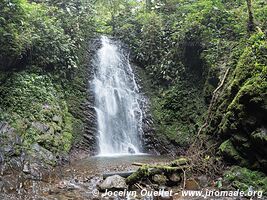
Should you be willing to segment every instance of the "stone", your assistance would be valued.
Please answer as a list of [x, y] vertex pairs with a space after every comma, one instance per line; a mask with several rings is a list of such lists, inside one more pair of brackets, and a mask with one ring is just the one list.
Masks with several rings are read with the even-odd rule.
[[114, 176], [107, 177], [99, 186], [99, 188], [103, 191], [107, 189], [109, 190], [116, 189], [120, 190], [127, 189], [127, 185], [125, 180], [126, 179], [118, 175], [114, 175]]
[[201, 187], [206, 188], [208, 185], [209, 184], [208, 179], [206, 175], [202, 175], [197, 178], [197, 179], [200, 186]]
[[49, 126], [46, 125], [42, 123], [38, 122], [32, 122], [32, 127], [33, 127], [43, 133], [47, 133], [48, 129], [49, 131]]
[[195, 179], [188, 179], [187, 181], [186, 179], [186, 183], [185, 186], [186, 190], [199, 190], [200, 189], [199, 185]]
[[155, 175], [154, 175], [152, 179], [153, 179], [154, 182], [160, 185], [166, 185], [167, 179], [167, 177], [165, 175], [161, 174], [157, 174]]
[[4, 157], [3, 152], [2, 154], [0, 149], [0, 164], [4, 162]]
[[36, 143], [32, 145], [32, 149], [31, 156], [33, 157], [41, 160], [45, 163], [52, 165], [56, 164], [57, 159], [56, 158], [53, 154], [53, 153], [39, 145], [39, 144]]
[[62, 117], [57, 115], [53, 116], [52, 120], [57, 123], [60, 124], [62, 123]]
[[135, 154], [136, 153], [134, 149], [130, 147], [128, 147], [128, 153], [133, 154]]
[[8, 123], [4, 122], [0, 122], [0, 133], [4, 133], [8, 132], [9, 128], [9, 127]]
[[177, 183], [181, 181], [181, 178], [179, 174], [175, 173], [171, 174], [170, 178], [169, 176], [170, 181], [175, 182], [173, 183]]

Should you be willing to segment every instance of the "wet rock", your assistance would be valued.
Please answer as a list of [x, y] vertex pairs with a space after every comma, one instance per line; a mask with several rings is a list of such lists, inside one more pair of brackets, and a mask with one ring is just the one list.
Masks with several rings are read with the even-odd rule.
[[0, 122], [0, 171], [1, 175], [12, 173], [13, 170], [20, 170], [21, 164], [20, 165], [21, 160], [20, 155], [21, 157], [21, 148], [20, 148], [22, 140], [21, 139], [15, 131], [8, 123], [4, 122]]
[[4, 156], [2, 152], [0, 150], [0, 164], [4, 162]]
[[208, 177], [206, 175], [202, 175], [198, 177], [197, 180], [200, 186], [200, 187], [205, 188], [208, 186], [209, 182], [208, 181]]
[[31, 156], [35, 158], [37, 158], [41, 160], [45, 163], [53, 165], [55, 164], [57, 159], [55, 157], [53, 154], [53, 153], [46, 149], [40, 146], [40, 145], [36, 143], [34, 144], [33, 144], [32, 148], [32, 152]]
[[112, 176], [108, 177], [107, 177], [102, 184], [99, 185], [99, 188], [103, 191], [107, 189], [109, 190], [116, 189], [125, 189], [127, 188], [127, 184], [126, 183], [125, 178], [122, 177], [117, 175]]
[[152, 177], [152, 178], [154, 182], [160, 185], [165, 185], [167, 181], [167, 177], [165, 175], [161, 174], [157, 174]]
[[135, 154], [136, 153], [134, 149], [130, 147], [128, 147], [128, 153], [133, 154]]
[[22, 171], [26, 174], [30, 174], [30, 170], [29, 163], [25, 163], [23, 166], [23, 170]]
[[6, 175], [2, 181], [0, 181], [0, 193], [10, 193], [15, 191], [17, 186], [17, 181], [15, 176], [13, 175], [8, 175], [7, 177]]
[[176, 183], [180, 182], [181, 180], [181, 178], [179, 174], [175, 173], [171, 174], [169, 178], [171, 182]]
[[8, 131], [10, 128], [11, 127], [9, 127], [7, 122], [0, 122], [0, 133], [4, 133]]
[[16, 170], [21, 170], [22, 168], [22, 161], [23, 161], [21, 157], [12, 157], [9, 161], [9, 165], [11, 169]]

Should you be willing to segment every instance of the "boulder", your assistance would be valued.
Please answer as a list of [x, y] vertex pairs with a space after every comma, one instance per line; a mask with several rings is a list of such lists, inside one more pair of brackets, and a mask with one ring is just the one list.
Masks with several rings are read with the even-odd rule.
[[100, 190], [104, 191], [105, 190], [110, 190], [115, 189], [120, 190], [127, 189], [127, 185], [125, 180], [126, 179], [118, 175], [113, 175], [115, 176], [110, 176], [105, 179], [99, 186]]
[[201, 187], [206, 188], [208, 186], [209, 182], [208, 177], [206, 175], [202, 175], [198, 177], [197, 180], [200, 186]]
[[161, 174], [157, 174], [155, 175], [154, 175], [152, 179], [153, 179], [154, 182], [160, 185], [166, 185], [167, 179], [167, 177], [165, 175]]
[[128, 153], [133, 154], [135, 154], [136, 153], [134, 149], [130, 147], [128, 147]]
[[172, 173], [169, 177], [170, 181], [174, 182], [172, 183], [177, 183], [181, 181], [181, 176], [180, 175], [176, 173]]
[[56, 158], [51, 151], [48, 150], [36, 143], [32, 145], [31, 156], [34, 158], [36, 158], [42, 161], [47, 164], [54, 165], [55, 165], [57, 160]]

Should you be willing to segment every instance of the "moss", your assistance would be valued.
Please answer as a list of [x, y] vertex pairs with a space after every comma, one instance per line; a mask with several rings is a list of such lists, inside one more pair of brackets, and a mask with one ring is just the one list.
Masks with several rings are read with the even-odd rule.
[[230, 140], [228, 140], [224, 141], [220, 146], [219, 149], [220, 153], [221, 153], [227, 158], [230, 160], [231, 160], [241, 165], [245, 165], [247, 166], [249, 165], [247, 161], [243, 158], [242, 157], [236, 149]]
[[179, 145], [180, 146], [185, 147], [189, 145], [193, 135], [197, 132], [197, 130], [200, 125], [205, 108], [204, 100], [201, 93], [191, 85], [185, 81], [181, 81], [183, 82], [178, 82], [174, 85], [164, 89], [156, 96], [151, 96], [152, 104], [152, 111], [156, 126], [156, 130], [158, 137], [164, 140], [168, 140]]
[[126, 183], [132, 185], [136, 183], [136, 182], [141, 180], [149, 176], [149, 168], [145, 165], [141, 167], [135, 172], [128, 177], [127, 176]]
[[264, 138], [260, 138], [262, 134], [260, 130], [265, 127], [267, 110], [267, 74], [266, 70], [267, 66], [267, 60], [266, 56], [267, 48], [266, 36], [261, 32], [257, 32], [248, 39], [243, 41], [237, 48], [239, 48], [240, 55], [232, 67], [235, 67], [233, 71], [229, 76], [222, 94], [219, 98], [216, 106], [213, 112], [211, 121], [210, 121], [208, 130], [209, 132], [218, 133], [221, 138], [225, 141], [220, 147], [220, 151], [227, 157], [231, 157], [231, 160], [242, 165], [260, 169], [266, 171], [266, 160], [264, 154], [261, 152], [266, 152], [265, 147], [267, 143]]
[[[45, 75], [25, 71], [16, 73], [10, 76], [0, 88], [1, 92], [0, 101], [0, 105], [3, 109], [3, 113], [1, 113], [3, 119], [7, 120], [17, 131], [22, 136], [24, 147], [29, 150], [34, 143], [38, 143], [53, 153], [66, 152], [70, 149], [72, 142], [72, 136], [73, 132], [72, 128], [73, 116], [69, 113], [66, 101], [64, 100], [64, 96], [62, 88], [54, 83], [52, 83], [52, 78], [49, 74]], [[2, 114], [6, 113], [6, 116]]]
[[253, 171], [246, 168], [243, 168], [238, 166], [234, 166], [229, 170], [224, 173], [224, 179], [229, 182], [234, 187], [242, 191], [248, 191], [250, 187], [252, 187], [254, 191], [263, 191], [265, 196], [266, 194], [267, 196], [267, 178], [265, 174], [261, 172], [257, 171]]
[[189, 160], [186, 158], [180, 157], [182, 158], [179, 158], [171, 162], [171, 166], [177, 166], [184, 165], [189, 163]]

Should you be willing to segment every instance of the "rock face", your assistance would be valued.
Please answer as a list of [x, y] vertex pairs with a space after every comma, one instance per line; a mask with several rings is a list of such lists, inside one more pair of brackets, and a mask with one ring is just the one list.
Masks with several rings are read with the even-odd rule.
[[107, 177], [102, 184], [101, 183], [99, 187], [102, 191], [107, 190], [111, 190], [113, 189], [122, 190], [127, 188], [127, 184], [126, 183], [125, 178], [122, 177], [118, 175], [114, 175], [114, 176]]
[[12, 127], [6, 122], [0, 122], [0, 193], [7, 193], [16, 191], [17, 187], [21, 185], [30, 180], [44, 180], [45, 177], [49, 177], [48, 175], [51, 171], [52, 168], [51, 165], [55, 165], [57, 161], [52, 152], [42, 147], [37, 143], [33, 145], [31, 151], [25, 151], [22, 147], [22, 141], [20, 137]]
[[179, 149], [177, 149], [177, 145], [173, 141], [161, 140], [156, 133], [155, 126], [153, 118], [151, 111], [151, 103], [148, 97], [147, 93], [145, 86], [145, 80], [142, 80], [146, 78], [147, 77], [141, 77], [141, 74], [143, 74], [142, 69], [140, 67], [133, 65], [133, 69], [136, 76], [135, 76], [137, 80], [136, 80], [139, 86], [142, 93], [142, 100], [140, 103], [141, 108], [143, 112], [142, 127], [142, 135], [140, 135], [144, 151], [144, 152], [152, 154], [161, 155], [159, 154], [177, 155], [179, 151]]
[[87, 152], [92, 155], [95, 155], [97, 152], [97, 116], [94, 107], [94, 101], [95, 101], [94, 97], [93, 92], [91, 89], [91, 81], [93, 77], [94, 70], [92, 66], [92, 58], [100, 46], [100, 42], [99, 39], [95, 39], [89, 43], [89, 48], [88, 46], [89, 51], [87, 57], [87, 70], [84, 72], [86, 73], [85, 80], [87, 84], [86, 85], [86, 95], [87, 95], [85, 103], [82, 105], [80, 110], [82, 111], [80, 118], [84, 120], [83, 121], [85, 125], [83, 130], [80, 130], [83, 132], [81, 141], [76, 146], [77, 149], [80, 149]]
[[[267, 172], [267, 130], [267, 117], [267, 96], [266, 71], [263, 66], [266, 66], [267, 60], [263, 58], [267, 51], [266, 42], [261, 35], [263, 33], [257, 33], [257, 41], [252, 37], [249, 41], [251, 44], [249, 48], [245, 48], [236, 65], [234, 71], [230, 74], [224, 90], [217, 103], [212, 114], [212, 118], [209, 122], [208, 133], [211, 134], [218, 133], [218, 135], [221, 139], [221, 144], [219, 149], [221, 153], [229, 162], [250, 168], [257, 169]], [[262, 46], [258, 46], [255, 44], [262, 44]], [[255, 45], [255, 49], [250, 47]], [[258, 68], [254, 66], [262, 66]]]
[[21, 155], [21, 151], [19, 147], [20, 145], [21, 147], [21, 139], [16, 133], [14, 129], [6, 122], [0, 122], [0, 172], [2, 175], [7, 171], [18, 168], [22, 165], [19, 161], [21, 159], [16, 159]]

